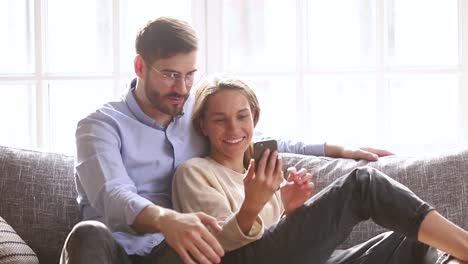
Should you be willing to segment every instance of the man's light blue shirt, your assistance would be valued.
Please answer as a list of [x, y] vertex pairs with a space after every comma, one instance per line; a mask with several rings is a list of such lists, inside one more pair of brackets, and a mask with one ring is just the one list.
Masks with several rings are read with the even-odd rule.
[[[173, 174], [178, 165], [193, 157], [207, 155], [207, 145], [205, 141], [193, 128], [191, 124], [191, 115], [194, 96], [190, 95], [184, 107], [184, 114], [174, 117], [168, 127], [164, 128], [143, 112], [137, 103], [133, 94], [133, 86], [121, 100], [108, 103], [79, 122], [76, 133], [77, 151], [75, 169], [75, 175], [78, 193], [78, 200], [83, 220], [97, 220], [102, 222], [110, 228], [115, 239], [125, 250], [129, 254], [145, 255], [151, 252], [152, 248], [161, 242], [164, 238], [161, 233], [139, 235], [130, 227], [136, 217], [145, 207], [154, 204], [167, 208], [172, 208], [171, 199], [171, 187]], [[324, 155], [324, 144], [314, 145], [282, 141], [278, 141], [279, 151], [320, 156]]]

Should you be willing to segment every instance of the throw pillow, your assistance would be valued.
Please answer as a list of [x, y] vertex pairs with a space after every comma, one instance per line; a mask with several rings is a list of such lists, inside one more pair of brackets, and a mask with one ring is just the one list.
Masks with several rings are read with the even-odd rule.
[[4, 219], [0, 216], [0, 264], [39, 264], [38, 258], [34, 252]]

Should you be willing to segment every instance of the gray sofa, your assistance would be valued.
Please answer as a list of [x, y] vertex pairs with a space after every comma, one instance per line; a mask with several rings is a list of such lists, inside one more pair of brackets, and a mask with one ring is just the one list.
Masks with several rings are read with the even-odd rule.
[[[58, 154], [19, 149], [0, 146], [0, 217], [3, 217], [34, 251], [42, 264], [52, 264], [58, 263], [61, 248], [66, 236], [74, 224], [79, 221], [79, 213], [76, 201], [76, 191], [74, 186], [73, 165], [73, 157]], [[415, 193], [432, 204], [444, 215], [464, 228], [468, 228], [468, 150], [461, 150], [431, 156], [411, 157], [394, 156], [382, 158], [377, 162], [370, 162], [297, 155], [289, 154], [283, 154], [285, 167], [293, 165], [307, 168], [312, 172], [316, 186], [315, 193], [333, 180], [358, 166], [368, 165], [379, 169], [411, 188]], [[356, 227], [350, 237], [342, 246], [350, 246], [385, 230], [369, 222], [364, 222]], [[0, 233], [0, 242], [5, 234]]]

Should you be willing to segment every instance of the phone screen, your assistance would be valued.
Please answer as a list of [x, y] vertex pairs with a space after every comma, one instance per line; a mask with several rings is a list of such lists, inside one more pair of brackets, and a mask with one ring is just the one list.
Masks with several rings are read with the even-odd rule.
[[277, 150], [277, 144], [276, 140], [262, 140], [264, 141], [259, 141], [255, 143], [254, 144], [254, 159], [257, 164], [262, 155], [266, 149], [270, 149], [270, 153], [274, 152], [273, 151]]

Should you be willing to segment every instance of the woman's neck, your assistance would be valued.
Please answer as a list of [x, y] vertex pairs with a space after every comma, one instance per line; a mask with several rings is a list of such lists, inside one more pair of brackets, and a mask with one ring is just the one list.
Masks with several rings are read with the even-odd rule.
[[244, 170], [243, 157], [232, 158], [228, 158], [223, 156], [216, 153], [211, 153], [210, 152], [209, 157], [214, 160], [218, 163], [230, 169], [239, 173], [244, 173], [245, 169]]

